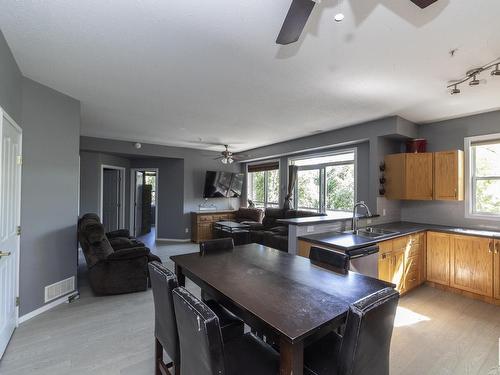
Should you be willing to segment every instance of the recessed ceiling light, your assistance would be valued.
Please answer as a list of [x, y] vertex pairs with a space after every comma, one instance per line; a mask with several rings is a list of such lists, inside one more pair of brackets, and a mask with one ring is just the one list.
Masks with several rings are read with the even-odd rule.
[[342, 13], [338, 13], [334, 16], [334, 20], [337, 22], [341, 22], [343, 19], [344, 21], [345, 15]]

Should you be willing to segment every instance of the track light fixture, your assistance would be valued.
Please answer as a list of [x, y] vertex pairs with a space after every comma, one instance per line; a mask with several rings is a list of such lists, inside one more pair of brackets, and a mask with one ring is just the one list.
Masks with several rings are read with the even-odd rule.
[[491, 75], [494, 76], [500, 76], [500, 72], [499, 67], [500, 64], [496, 64], [495, 68], [491, 71]]
[[456, 86], [458, 85], [454, 85], [452, 89], [450, 91], [451, 95], [460, 94], [461, 90]]
[[450, 91], [451, 95], [459, 94], [461, 91], [458, 86], [467, 82], [469, 83], [469, 86], [478, 86], [481, 82], [477, 77], [483, 72], [489, 70], [493, 68], [491, 72], [491, 76], [500, 76], [500, 68], [499, 70], [500, 63], [499, 59], [495, 60], [495, 61], [485, 65], [481, 67], [470, 70], [466, 73], [465, 77], [456, 81], [450, 83], [447, 87]]

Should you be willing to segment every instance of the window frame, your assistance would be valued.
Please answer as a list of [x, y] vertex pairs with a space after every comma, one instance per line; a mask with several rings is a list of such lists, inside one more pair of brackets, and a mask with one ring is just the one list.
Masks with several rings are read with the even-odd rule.
[[[262, 164], [265, 163], [278, 162], [278, 169], [272, 170], [278, 172], [278, 188], [279, 186], [278, 202], [268, 202], [268, 174], [269, 170], [264, 171], [264, 202], [259, 202], [251, 200], [256, 204], [256, 208], [268, 208], [270, 203], [273, 208], [276, 203], [280, 207], [281, 197], [281, 163], [280, 159], [270, 159], [264, 161], [264, 160], [247, 164], [246, 167], [247, 194], [247, 200], [251, 199], [250, 182], [250, 173], [256, 173], [254, 172], [248, 172], [249, 166]], [[259, 206], [258, 204], [263, 203], [263, 206]]]
[[474, 155], [472, 151], [472, 145], [477, 142], [492, 141], [498, 140], [500, 143], [500, 133], [468, 137], [464, 138], [465, 169], [465, 176], [467, 180], [465, 182], [465, 218], [474, 219], [491, 220], [498, 221], [500, 218], [500, 214], [491, 214], [483, 212], [475, 213], [476, 201], [475, 190], [476, 182], [480, 180], [500, 180], [500, 177], [496, 176], [486, 177], [484, 176], [478, 177], [474, 175], [475, 164]]
[[[329, 214], [326, 210], [326, 168], [330, 166], [336, 166], [349, 164], [353, 164], [354, 168], [354, 185], [353, 204], [357, 203], [358, 161], [358, 151], [357, 147], [338, 150], [292, 157], [288, 159], [288, 165], [293, 165], [293, 162], [297, 160], [311, 159], [321, 157], [325, 157], [337, 155], [353, 153], [354, 154], [354, 158], [352, 162], [347, 162], [343, 161], [339, 162], [333, 162], [318, 164], [307, 166], [298, 166], [299, 170], [314, 170], [318, 169], [320, 173], [319, 200], [319, 206], [318, 213], [324, 213]], [[299, 209], [298, 204], [297, 182], [296, 181], [293, 194], [293, 204], [294, 208]], [[288, 171], [287, 172], [287, 182], [289, 178]], [[344, 211], [337, 211], [340, 212], [346, 212]], [[329, 211], [332, 212], [337, 212], [335, 211]]]

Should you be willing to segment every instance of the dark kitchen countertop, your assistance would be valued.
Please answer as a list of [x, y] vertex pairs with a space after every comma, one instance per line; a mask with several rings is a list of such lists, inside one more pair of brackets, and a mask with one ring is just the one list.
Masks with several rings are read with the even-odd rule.
[[[331, 213], [327, 216], [321, 216], [303, 217], [284, 219], [277, 219], [277, 222], [284, 224], [300, 226], [319, 224], [329, 223], [339, 221], [343, 221], [347, 220], [352, 219], [352, 212], [345, 212], [339, 211]], [[360, 216], [357, 218], [361, 219], [378, 217], [381, 215], [374, 215], [370, 216]]]
[[334, 232], [320, 233], [302, 236], [297, 238], [317, 244], [336, 248], [344, 251], [348, 251], [362, 247], [371, 245], [407, 235], [429, 230], [439, 232], [466, 235], [500, 239], [500, 231], [495, 231], [471, 229], [438, 225], [407, 222], [397, 222], [378, 225], [373, 227], [399, 232], [396, 234], [376, 239], [366, 238], [351, 234], [346, 233]]

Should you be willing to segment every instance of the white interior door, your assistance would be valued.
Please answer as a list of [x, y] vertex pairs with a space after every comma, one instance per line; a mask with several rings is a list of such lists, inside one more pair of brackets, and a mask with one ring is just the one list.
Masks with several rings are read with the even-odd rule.
[[17, 323], [17, 312], [16, 299], [18, 291], [19, 234], [18, 229], [20, 222], [21, 176], [21, 155], [22, 135], [21, 130], [0, 108], [0, 136], [1, 140], [0, 149], [0, 359], [3, 354]]

